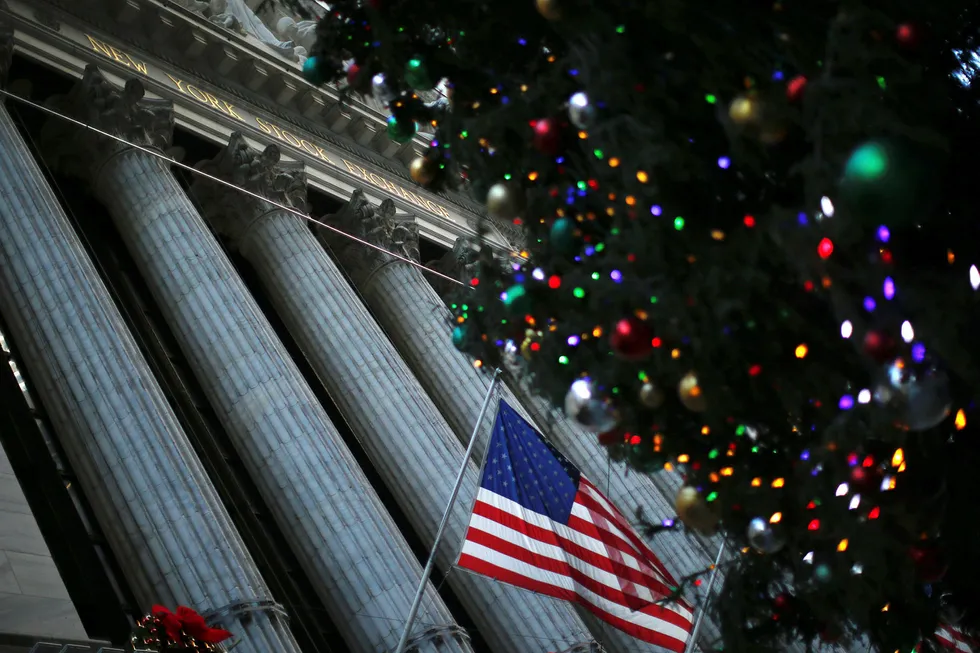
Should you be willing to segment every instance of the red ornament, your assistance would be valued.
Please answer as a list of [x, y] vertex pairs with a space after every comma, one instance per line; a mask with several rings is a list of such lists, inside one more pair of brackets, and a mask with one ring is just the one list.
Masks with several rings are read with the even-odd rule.
[[929, 584], [938, 582], [944, 577], [948, 569], [948, 564], [938, 545], [932, 542], [920, 542], [910, 548], [909, 554], [915, 568], [917, 578], [924, 583]]
[[917, 46], [919, 41], [919, 30], [913, 25], [909, 23], [903, 23], [897, 27], [895, 36], [898, 43], [905, 48], [913, 48]]
[[805, 89], [807, 82], [806, 76], [800, 75], [793, 78], [787, 85], [786, 94], [787, 92], [787, 98], [792, 102], [797, 101], [802, 95]]
[[352, 63], [349, 67], [347, 71], [346, 76], [347, 81], [350, 86], [354, 86], [360, 72], [360, 67], [356, 63]]
[[865, 335], [863, 342], [863, 349], [866, 355], [879, 364], [883, 364], [895, 358], [897, 351], [897, 342], [891, 334], [883, 330], [870, 330]]
[[639, 360], [645, 358], [653, 349], [653, 335], [651, 327], [644, 321], [634, 316], [629, 316], [618, 321], [615, 325], [610, 336], [610, 344], [613, 350], [619, 357], [629, 360]]
[[850, 483], [858, 492], [867, 492], [879, 488], [881, 481], [881, 474], [877, 467], [873, 467], [853, 466], [850, 471]]
[[561, 127], [555, 119], [549, 118], [544, 118], [536, 121], [533, 126], [533, 137], [532, 141], [535, 148], [544, 154], [555, 156], [561, 151], [562, 141]]
[[598, 434], [597, 438], [600, 445], [608, 447], [625, 443], [629, 434], [621, 429], [618, 428]]

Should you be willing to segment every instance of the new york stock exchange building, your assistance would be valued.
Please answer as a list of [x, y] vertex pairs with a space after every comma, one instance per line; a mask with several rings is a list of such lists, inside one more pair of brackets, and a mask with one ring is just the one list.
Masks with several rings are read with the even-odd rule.
[[[0, 652], [121, 650], [137, 619], [155, 605], [187, 605], [232, 634], [235, 653], [394, 652], [491, 378], [453, 348], [445, 281], [403, 260], [408, 258], [456, 279], [469, 266], [480, 207], [459, 196], [432, 193], [411, 183], [406, 165], [425, 148], [424, 134], [402, 145], [386, 137], [384, 111], [363, 102], [341, 102], [338, 89], [307, 85], [299, 70], [313, 38], [313, 24], [247, 0], [1, 0], [0, 5], [0, 320], [3, 357], [0, 381]], [[582, 608], [455, 568], [496, 404], [484, 424], [409, 641], [409, 651], [459, 653], [658, 652], [599, 621]], [[640, 506], [651, 519], [671, 518], [678, 478], [629, 474], [605, 455], [593, 436], [570, 424], [514, 380], [497, 393], [521, 411], [628, 515]], [[713, 561], [719, 543], [673, 532], [654, 541], [655, 550], [675, 577], [703, 569]], [[487, 236], [504, 257], [520, 238], [502, 226]], [[718, 630], [708, 622], [701, 641], [711, 642]]]

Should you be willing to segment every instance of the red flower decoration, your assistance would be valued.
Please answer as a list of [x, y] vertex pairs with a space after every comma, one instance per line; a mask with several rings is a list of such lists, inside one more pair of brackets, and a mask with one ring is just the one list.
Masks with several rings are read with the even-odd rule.
[[199, 641], [212, 644], [216, 644], [232, 637], [232, 633], [223, 629], [209, 627], [202, 616], [192, 609], [185, 606], [178, 606], [176, 613], [177, 618], [181, 621], [184, 631], [193, 638]]
[[194, 610], [185, 606], [178, 606], [175, 614], [165, 607], [158, 605], [154, 605], [151, 610], [152, 616], [160, 621], [164, 627], [169, 639], [179, 642], [183, 633], [198, 641], [211, 644], [216, 644], [233, 637], [232, 633], [223, 629], [209, 627], [202, 616]]

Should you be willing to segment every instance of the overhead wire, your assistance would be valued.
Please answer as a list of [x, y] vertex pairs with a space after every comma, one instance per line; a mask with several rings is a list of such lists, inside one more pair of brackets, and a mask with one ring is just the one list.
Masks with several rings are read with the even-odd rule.
[[6, 97], [100, 135], [162, 160], [172, 165], [254, 198], [268, 203], [281, 210], [292, 214], [343, 237], [383, 253], [417, 268], [424, 272], [461, 286], [468, 288], [472, 287], [455, 278], [402, 255], [346, 232], [295, 208], [269, 198], [238, 185], [179, 161], [155, 149], [141, 145], [61, 113], [51, 108], [0, 88], [0, 96]]

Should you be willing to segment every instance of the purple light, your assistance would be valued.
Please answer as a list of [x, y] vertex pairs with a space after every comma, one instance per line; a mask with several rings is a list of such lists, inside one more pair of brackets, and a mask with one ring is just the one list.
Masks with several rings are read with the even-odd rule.
[[595, 247], [591, 245], [587, 245], [584, 251], [586, 255], [586, 256], [590, 256], [594, 254], [595, 252]]
[[882, 225], [878, 227], [877, 234], [877, 238], [883, 243], [887, 243], [890, 238], [890, 232], [886, 225]]
[[519, 44], [523, 46], [527, 44], [527, 43], [526, 39], [522, 38], [519, 38], [518, 41]]
[[567, 338], [567, 344], [570, 346], [576, 346], [579, 344], [580, 340], [579, 336], [575, 335], [572, 335]]
[[800, 459], [805, 461], [810, 459], [810, 453], [808, 450], [804, 450], [800, 455]]
[[849, 395], [845, 395], [840, 398], [839, 404], [839, 408], [842, 410], [849, 410], [853, 407], [855, 402], [853, 397]]
[[519, 271], [521, 268], [521, 264], [516, 262], [515, 262], [511, 264], [514, 271]]
[[503, 346], [504, 342], [503, 340], [497, 340], [495, 344], [496, 344], [497, 347], [499, 347]]
[[863, 305], [867, 312], [873, 312], [876, 307], [876, 303], [874, 299], [870, 297], [866, 297], [864, 300]]
[[784, 76], [784, 72], [778, 70], [773, 72], [772, 79], [774, 81], [779, 81], [783, 80]]
[[730, 167], [731, 163], [730, 159], [725, 156], [721, 156], [717, 162], [719, 167], [723, 169], [727, 169]]
[[673, 528], [675, 523], [673, 519], [667, 518], [662, 520], [662, 526], [665, 528]]
[[797, 217], [798, 221], [798, 223], [802, 226], [806, 226], [808, 223], [808, 219], [807, 215], [803, 212], [800, 212]]
[[658, 216], [662, 215], [662, 209], [659, 205], [655, 205], [651, 207], [650, 212], [653, 216]]
[[884, 280], [883, 287], [883, 294], [886, 299], [889, 300], [893, 299], [895, 295], [895, 285], [893, 280], [889, 276]]
[[437, 147], [439, 146], [439, 142], [435, 139], [434, 138], [431, 142], [431, 144], [433, 147]]
[[926, 350], [925, 346], [921, 343], [916, 343], [912, 346], [911, 353], [912, 357], [915, 362], [920, 363], [925, 359], [926, 354]]
[[505, 292], [501, 292], [499, 296], [502, 301], [506, 301], [507, 297], [507, 293]]
[[576, 69], [570, 69], [569, 72], [569, 74], [573, 76], [577, 76], [579, 73], [580, 72]]
[[621, 282], [622, 278], [622, 273], [618, 270], [614, 270], [610, 273], [610, 277], [617, 283]]

